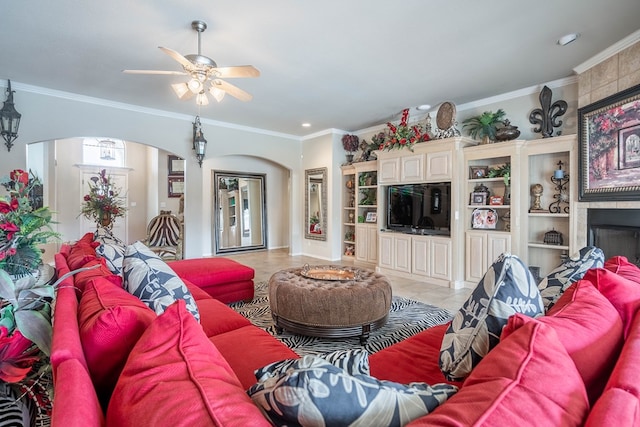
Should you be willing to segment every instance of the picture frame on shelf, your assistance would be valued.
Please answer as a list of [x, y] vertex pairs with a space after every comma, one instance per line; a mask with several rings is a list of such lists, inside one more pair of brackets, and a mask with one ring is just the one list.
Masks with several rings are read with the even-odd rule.
[[472, 192], [470, 195], [470, 200], [469, 204], [472, 205], [486, 205], [487, 199], [487, 194], [484, 192]]
[[469, 178], [472, 179], [483, 179], [487, 177], [489, 173], [489, 167], [487, 166], [470, 166], [469, 169]]
[[640, 200], [640, 128], [638, 120], [640, 116], [640, 84], [578, 109], [579, 147], [579, 201]]
[[477, 208], [473, 210], [472, 219], [472, 229], [496, 229], [499, 217], [496, 210], [491, 208]]
[[364, 220], [368, 223], [373, 223], [377, 222], [377, 213], [375, 212], [368, 212], [366, 215], [366, 220]]
[[503, 197], [501, 196], [490, 196], [489, 203], [489, 205], [503, 205]]
[[176, 176], [173, 177], [169, 176], [168, 179], [168, 198], [178, 198], [184, 194], [184, 177], [180, 177]]
[[173, 176], [184, 176], [185, 164], [184, 159], [178, 156], [174, 155], [168, 155], [168, 175]]

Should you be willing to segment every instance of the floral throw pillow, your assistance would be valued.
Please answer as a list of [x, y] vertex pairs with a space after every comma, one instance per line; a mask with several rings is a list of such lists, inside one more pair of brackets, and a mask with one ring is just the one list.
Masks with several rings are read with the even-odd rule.
[[567, 288], [577, 281], [583, 278], [584, 274], [591, 268], [602, 268], [604, 265], [604, 254], [601, 249], [593, 246], [588, 246], [583, 248], [577, 253], [563, 261], [560, 265], [548, 274], [538, 285], [544, 304], [545, 312], [551, 308], [559, 299]]
[[199, 322], [200, 316], [195, 300], [184, 283], [166, 263], [142, 243], [138, 241], [132, 245], [127, 246], [123, 263], [123, 272], [125, 287], [130, 293], [136, 296], [159, 315], [167, 308], [177, 300], [181, 299], [185, 301], [187, 310], [192, 313], [195, 319]]
[[370, 426], [376, 425], [393, 426], [402, 426], [429, 413], [458, 391], [457, 387], [445, 384], [428, 385], [424, 383], [413, 383], [406, 385], [381, 380], [365, 375], [351, 375], [346, 371], [319, 357], [309, 355], [295, 361], [283, 372], [251, 387], [247, 392], [253, 400], [267, 415], [276, 426], [321, 426], [355, 425]]
[[502, 254], [489, 268], [467, 301], [455, 315], [445, 333], [441, 346], [439, 363], [442, 371], [446, 378], [452, 381], [462, 381], [490, 350], [498, 344], [502, 329], [511, 315], [518, 313], [533, 317], [544, 313], [542, 300], [534, 278], [527, 267], [516, 255]]
[[[312, 356], [327, 361], [335, 366], [344, 370], [351, 375], [361, 374], [362, 375], [370, 375], [369, 361], [368, 357], [369, 353], [365, 350], [361, 348], [346, 350], [339, 350], [329, 353]], [[298, 359], [288, 359], [276, 362], [267, 365], [255, 371], [255, 375], [258, 382], [263, 382], [270, 378], [276, 377], [285, 373], [291, 367], [298, 363]]]
[[98, 245], [95, 252], [106, 260], [106, 265], [113, 274], [120, 275], [122, 274], [123, 263], [126, 244], [112, 234], [110, 230], [102, 227], [99, 227], [94, 234], [94, 241], [100, 244]]

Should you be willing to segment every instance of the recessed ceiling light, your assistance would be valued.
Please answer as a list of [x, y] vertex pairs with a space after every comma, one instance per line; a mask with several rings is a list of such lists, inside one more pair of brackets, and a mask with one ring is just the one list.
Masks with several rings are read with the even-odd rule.
[[416, 107], [416, 109], [420, 111], [425, 111], [431, 109], [431, 105], [427, 104], [423, 104]]
[[580, 33], [572, 33], [564, 35], [557, 40], [557, 44], [561, 46], [565, 46], [576, 40], [576, 39], [580, 37]]
[[302, 127], [311, 127], [311, 124], [309, 123], [302, 123]]

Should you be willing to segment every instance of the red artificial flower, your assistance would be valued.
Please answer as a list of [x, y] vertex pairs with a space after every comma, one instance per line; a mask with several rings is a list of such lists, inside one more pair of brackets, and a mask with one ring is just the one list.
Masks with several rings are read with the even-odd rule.
[[10, 172], [10, 178], [12, 181], [27, 185], [29, 180], [29, 176], [28, 173], [23, 170], [19, 169], [17, 169]]
[[20, 229], [16, 224], [9, 222], [5, 222], [0, 224], [0, 229], [8, 233], [7, 234], [6, 236], [7, 240], [11, 240], [16, 232], [20, 230]]
[[90, 201], [91, 198], [90, 195], [85, 195], [84, 197], [84, 201]]
[[0, 214], [4, 214], [8, 213], [12, 211], [11, 205], [10, 204], [3, 201], [0, 201]]
[[0, 327], [0, 380], [7, 382], [18, 382], [24, 379], [31, 369], [33, 365], [39, 358], [33, 355], [38, 351], [37, 347], [34, 347], [32, 342], [26, 338], [17, 330], [10, 337], [6, 327]]

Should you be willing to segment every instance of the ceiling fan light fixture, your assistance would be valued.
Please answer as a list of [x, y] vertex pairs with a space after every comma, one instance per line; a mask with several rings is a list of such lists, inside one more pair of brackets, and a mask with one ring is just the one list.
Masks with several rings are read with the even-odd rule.
[[209, 91], [214, 98], [215, 98], [217, 102], [221, 102], [225, 96], [226, 92], [214, 86], [211, 86], [209, 90]]
[[196, 100], [197, 105], [204, 106], [205, 106], [209, 104], [209, 102], [208, 98], [204, 92], [198, 93]]
[[201, 81], [195, 78], [192, 78], [187, 84], [188, 87], [191, 92], [195, 94], [199, 94], [202, 90], [203, 89], [203, 85]]
[[182, 99], [189, 94], [190, 90], [187, 84], [185, 83], [178, 83], [176, 84], [172, 84], [171, 86], [174, 91], [175, 92], [179, 99]]

